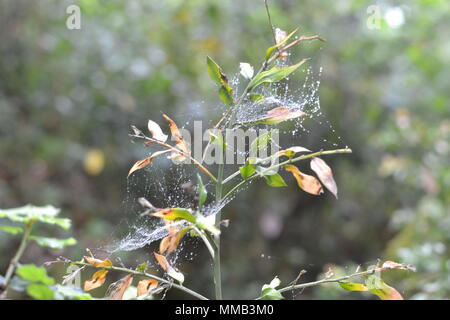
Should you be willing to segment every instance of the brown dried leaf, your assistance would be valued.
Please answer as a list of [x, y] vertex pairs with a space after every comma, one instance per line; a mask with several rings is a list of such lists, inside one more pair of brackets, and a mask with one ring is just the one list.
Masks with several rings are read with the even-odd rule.
[[162, 268], [163, 270], [167, 272], [171, 267], [169, 263], [166, 258], [162, 255], [157, 253], [154, 253], [154, 255], [157, 261]]
[[414, 266], [402, 264], [396, 262], [390, 261], [385, 261], [382, 266], [383, 267], [381, 268], [385, 270], [390, 269], [408, 270], [411, 271], [416, 272], [416, 268]]
[[291, 172], [294, 176], [297, 182], [299, 187], [306, 192], [315, 195], [319, 195], [324, 192], [323, 191], [322, 186], [318, 180], [314, 177], [306, 174], [303, 174], [296, 166], [292, 165], [285, 165], [284, 167], [286, 171], [287, 171]]
[[320, 180], [331, 193], [337, 198], [338, 198], [337, 193], [337, 186], [335, 181], [333, 177], [333, 174], [331, 168], [327, 165], [325, 161], [319, 158], [316, 157], [311, 160], [310, 165], [311, 169], [316, 173]]
[[108, 270], [102, 269], [94, 273], [90, 280], [85, 281], [84, 287], [84, 291], [89, 291], [99, 287], [104, 284], [104, 283], [106, 279], [106, 275], [108, 272]]
[[[187, 154], [190, 155], [191, 152], [189, 147], [183, 138], [175, 122], [170, 118], [167, 115], [163, 114], [163, 117], [169, 122], [169, 126], [172, 134], [172, 138], [175, 142], [177, 148]], [[176, 152], [172, 152], [170, 159], [174, 160], [177, 162], [185, 162], [185, 161], [189, 160], [189, 158], [183, 155]]]
[[267, 112], [266, 116], [261, 120], [257, 121], [257, 123], [272, 124], [277, 124], [281, 122], [297, 118], [305, 115], [306, 114], [302, 111], [298, 110], [297, 111], [293, 111], [286, 107], [277, 107]]
[[146, 167], [153, 162], [154, 158], [160, 155], [171, 151], [169, 150], [161, 150], [163, 151], [158, 151], [153, 153], [151, 156], [146, 158], [142, 160], [137, 161], [130, 170], [127, 177], [128, 177], [134, 172], [138, 170], [142, 169]]
[[84, 260], [88, 263], [96, 267], [110, 267], [112, 266], [112, 262], [108, 259], [104, 260], [96, 259], [92, 257], [84, 256]]
[[157, 288], [159, 283], [157, 280], [151, 279], [148, 279], [139, 281], [137, 287], [137, 295], [138, 297], [144, 295], [145, 295]]
[[131, 284], [133, 280], [133, 276], [134, 275], [130, 274], [116, 282], [114, 288], [107, 298], [110, 300], [122, 300], [124, 294], [126, 290]]

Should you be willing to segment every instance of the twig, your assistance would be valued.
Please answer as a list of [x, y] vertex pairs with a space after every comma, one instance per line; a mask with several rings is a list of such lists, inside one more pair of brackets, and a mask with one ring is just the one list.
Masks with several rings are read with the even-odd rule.
[[5, 296], [10, 281], [15, 271], [20, 259], [22, 256], [27, 246], [29, 238], [29, 236], [31, 232], [34, 221], [30, 221], [26, 223], [24, 233], [22, 237], [21, 242], [18, 249], [16, 253], [10, 262], [6, 273], [4, 278], [4, 282], [2, 285], [2, 292], [0, 293], [0, 297]]
[[198, 168], [206, 174], [216, 183], [217, 183], [217, 178], [206, 168], [199, 162], [188, 153], [184, 152], [181, 150], [171, 145], [161, 141], [142, 135], [130, 134], [129, 136], [131, 137], [143, 139], [156, 144], [166, 147], [166, 148], [183, 156], [190, 159]]
[[266, 168], [259, 173], [256, 173], [248, 178], [242, 181], [236, 185], [227, 193], [223, 199], [227, 198], [240, 188], [242, 186], [256, 178], [260, 177], [260, 174], [265, 172], [276, 169], [285, 165], [307, 159], [315, 157], [322, 155], [326, 155], [342, 153], [352, 153], [352, 149], [346, 148], [344, 149], [340, 149], [320, 151], [301, 156], [294, 158], [292, 158], [280, 163]]
[[[182, 285], [177, 284], [157, 276], [148, 273], [144, 271], [139, 271], [121, 267], [109, 266], [103, 266], [99, 268], [124, 272], [130, 274], [139, 275], [147, 277], [169, 285], [190, 295], [201, 300], [210, 300], [202, 295]], [[64, 261], [54, 261], [50, 263], [69, 263], [77, 265], [93, 267], [96, 268], [96, 267], [92, 265], [85, 262], [82, 262], [66, 260]]]

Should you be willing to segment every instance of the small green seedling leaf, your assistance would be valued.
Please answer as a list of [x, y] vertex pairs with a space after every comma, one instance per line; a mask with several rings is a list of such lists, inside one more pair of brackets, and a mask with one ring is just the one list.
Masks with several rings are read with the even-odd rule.
[[368, 288], [364, 284], [347, 282], [339, 282], [339, 285], [344, 289], [350, 291], [368, 291]]
[[272, 187], [282, 187], [287, 186], [287, 185], [282, 177], [277, 173], [276, 173], [272, 175], [264, 175], [264, 177], [268, 185]]

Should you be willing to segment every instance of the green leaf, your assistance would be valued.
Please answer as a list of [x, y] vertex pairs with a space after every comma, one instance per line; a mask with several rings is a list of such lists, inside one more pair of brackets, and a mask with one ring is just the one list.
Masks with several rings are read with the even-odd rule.
[[248, 163], [243, 166], [239, 168], [242, 178], [246, 179], [252, 175], [253, 175], [255, 171], [254, 166], [254, 164], [253, 164]]
[[17, 268], [16, 273], [19, 276], [24, 280], [32, 282], [38, 282], [43, 284], [50, 285], [55, 283], [55, 280], [47, 275], [47, 273], [46, 269], [37, 266], [32, 264], [28, 264], [30, 265], [23, 265]]
[[60, 294], [65, 298], [67, 298], [70, 300], [94, 300], [94, 299], [90, 294], [83, 291], [79, 288], [72, 286], [65, 286], [57, 284], [55, 287], [55, 291]]
[[200, 211], [207, 198], [207, 191], [202, 181], [201, 175], [197, 174], [198, 184], [199, 200], [199, 204], [198, 205]]
[[43, 223], [51, 224], [56, 225], [64, 229], [68, 229], [70, 227], [71, 223], [70, 219], [60, 218], [55, 217], [60, 213], [60, 209], [50, 206], [37, 207], [32, 205], [27, 205], [22, 207], [10, 209], [0, 209], [0, 218], [6, 218], [12, 221], [24, 223], [27, 223], [31, 221], [39, 221]]
[[77, 243], [76, 239], [72, 238], [62, 239], [53, 238], [36, 236], [30, 236], [29, 238], [32, 240], [36, 241], [39, 246], [45, 247], [49, 247], [52, 249], [61, 249], [65, 247], [66, 246], [74, 245]]
[[228, 82], [222, 72], [222, 70], [220, 67], [211, 57], [207, 56], [207, 63], [208, 73], [213, 81], [220, 86], [221, 85], [223, 85], [223, 81]]
[[47, 286], [43, 284], [39, 284], [35, 283], [36, 284], [30, 284], [27, 288], [27, 293], [32, 297], [39, 300], [53, 300], [54, 296], [54, 292]]
[[339, 285], [344, 289], [350, 291], [368, 291], [368, 288], [364, 284], [347, 282], [339, 282]]
[[272, 283], [263, 285], [260, 297], [258, 298], [261, 300], [279, 300], [284, 299], [284, 298], [280, 292], [276, 289], [280, 284], [281, 282], [278, 277], [276, 277], [270, 282]]
[[279, 43], [267, 49], [265, 57], [266, 62], [270, 57], [275, 49], [276, 49], [283, 46], [298, 30], [298, 28], [297, 28], [288, 35]]
[[270, 141], [272, 137], [272, 131], [268, 131], [264, 133], [259, 135], [257, 139], [253, 140], [251, 144], [250, 145], [250, 155], [252, 156], [256, 156], [258, 151], [265, 149]]
[[281, 187], [288, 186], [280, 175], [276, 173], [277, 174], [269, 175], [264, 175], [264, 177], [268, 185], [274, 187]]
[[249, 99], [256, 102], [261, 102], [266, 99], [265, 98], [263, 95], [262, 95], [254, 93], [252, 93], [249, 95]]
[[386, 284], [381, 278], [374, 275], [368, 277], [366, 281], [366, 285], [369, 291], [378, 296], [380, 299], [385, 300], [403, 300], [403, 298], [399, 292], [395, 289]]
[[227, 85], [222, 85], [219, 89], [218, 94], [220, 99], [226, 104], [231, 106], [235, 104], [233, 97], [232, 90], [232, 88]]
[[195, 218], [189, 209], [179, 208], [167, 208], [169, 209], [164, 209], [159, 211], [152, 214], [153, 216], [161, 218], [172, 221], [177, 220], [185, 220], [189, 222], [195, 223], [196, 219]]
[[14, 235], [18, 234], [23, 233], [23, 228], [15, 226], [0, 226], [0, 230]]
[[250, 91], [256, 87], [264, 83], [271, 83], [280, 81], [288, 76], [304, 63], [308, 59], [304, 59], [297, 64], [282, 68], [274, 67], [267, 71], [262, 72], [256, 76], [251, 80], [249, 84], [248, 91]]
[[136, 268], [136, 270], [142, 272], [146, 272], [148, 265], [148, 263], [143, 263], [139, 265]]

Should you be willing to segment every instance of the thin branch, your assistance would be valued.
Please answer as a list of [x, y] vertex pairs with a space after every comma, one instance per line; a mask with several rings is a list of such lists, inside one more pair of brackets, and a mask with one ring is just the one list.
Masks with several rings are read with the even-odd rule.
[[203, 231], [194, 226], [194, 230], [199, 234], [208, 250], [212, 258], [214, 259], [215, 253], [215, 251], [212, 244]]
[[275, 29], [271, 20], [271, 17], [269, 7], [268, 0], [266, 0], [264, 1], [267, 14], [268, 18], [268, 21], [271, 28], [272, 34], [274, 39], [274, 43], [277, 44], [276, 40]]
[[29, 236], [31, 232], [34, 221], [30, 221], [26, 223], [24, 233], [22, 237], [21, 242], [18, 249], [16, 253], [10, 262], [6, 273], [4, 278], [4, 282], [2, 285], [2, 292], [0, 293], [0, 297], [6, 295], [6, 292], [10, 281], [12, 277], [13, 276], [20, 259], [22, 256], [27, 246], [29, 238]]
[[282, 288], [278, 290], [280, 293], [292, 290], [301, 289], [308, 287], [315, 286], [326, 283], [341, 282], [355, 277], [362, 276], [363, 276], [386, 270], [386, 268], [378, 267], [376, 268], [360, 272], [358, 272], [348, 275], [340, 277], [332, 278], [327, 278], [320, 280], [312, 282], [299, 284], [296, 284]]
[[184, 152], [181, 150], [171, 145], [161, 141], [142, 135], [130, 134], [129, 136], [131, 137], [143, 139], [156, 144], [166, 147], [166, 148], [183, 156], [190, 159], [198, 168], [206, 174], [217, 184], [217, 180], [215, 176], [206, 168], [199, 162], [188, 153]]
[[256, 173], [248, 178], [242, 181], [236, 185], [227, 193], [223, 199], [226, 199], [236, 191], [242, 186], [259, 177], [261, 173], [279, 168], [287, 164], [294, 163], [303, 160], [323, 155], [326, 155], [342, 153], [352, 153], [352, 149], [346, 148], [344, 149], [340, 149], [320, 151], [301, 156], [294, 158], [292, 158], [280, 163], [266, 168], [259, 173], [260, 174]]
[[[106, 266], [101, 266], [103, 267], [98, 267], [103, 269], [119, 271], [131, 274], [144, 276], [158, 281], [162, 283], [168, 284], [168, 285], [184, 292], [192, 296], [201, 300], [210, 300], [202, 295], [182, 285], [177, 284], [157, 276], [148, 273], [144, 271], [133, 270], [131, 269], [119, 267], [111, 266], [110, 267]], [[51, 262], [52, 263], [71, 263], [76, 265], [87, 266], [97, 268], [92, 265], [85, 262], [72, 261], [68, 260], [58, 261], [60, 260]]]

